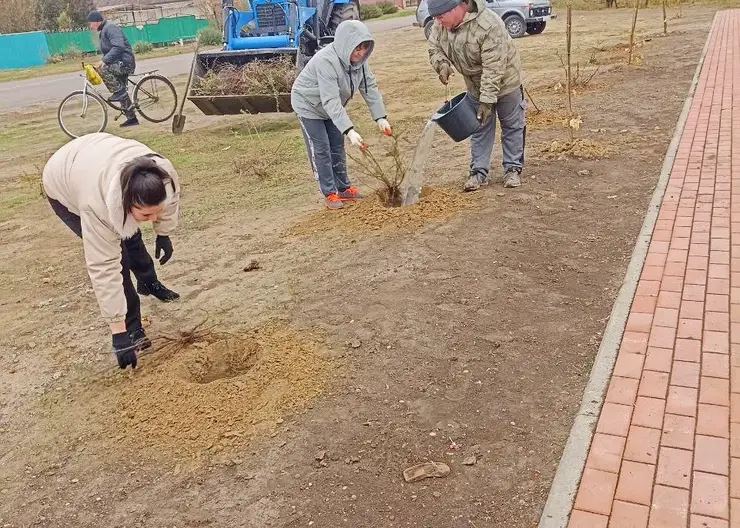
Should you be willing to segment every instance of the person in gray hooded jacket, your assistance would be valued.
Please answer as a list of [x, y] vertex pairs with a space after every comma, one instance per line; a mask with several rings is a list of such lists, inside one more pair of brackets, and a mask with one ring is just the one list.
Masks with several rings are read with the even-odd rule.
[[382, 97], [373, 74], [367, 61], [374, 47], [374, 41], [366, 25], [359, 21], [352, 20], [342, 22], [337, 28], [333, 43], [320, 50], [308, 63], [298, 76], [291, 90], [292, 107], [299, 118], [306, 145], [311, 167], [329, 209], [343, 208], [343, 202], [362, 198], [356, 188], [351, 185], [347, 173], [346, 154], [344, 148], [344, 135], [348, 138], [353, 146], [362, 149], [367, 147], [344, 108], [358, 90], [366, 102], [372, 117], [377, 122], [382, 134], [391, 135], [392, 129], [388, 121]]

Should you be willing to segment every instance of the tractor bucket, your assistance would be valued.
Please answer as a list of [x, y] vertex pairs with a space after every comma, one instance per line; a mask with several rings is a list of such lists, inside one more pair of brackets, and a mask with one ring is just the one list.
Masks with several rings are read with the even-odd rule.
[[238, 67], [257, 61], [268, 61], [287, 56], [295, 63], [298, 51], [294, 48], [266, 48], [262, 49], [234, 50], [225, 50], [202, 52], [198, 54], [192, 86], [187, 98], [206, 115], [223, 115], [249, 113], [254, 114], [260, 113], [291, 112], [290, 93], [271, 95], [197, 95], [201, 80], [208, 71], [216, 69], [220, 66], [230, 64]]

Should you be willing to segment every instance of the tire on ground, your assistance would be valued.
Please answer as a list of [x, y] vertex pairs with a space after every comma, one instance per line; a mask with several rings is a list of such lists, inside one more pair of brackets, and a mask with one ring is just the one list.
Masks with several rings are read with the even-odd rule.
[[512, 38], [519, 38], [525, 35], [527, 28], [525, 21], [521, 16], [515, 14], [511, 14], [504, 17], [504, 22], [507, 30]]
[[546, 26], [546, 22], [545, 21], [541, 22], [535, 22], [527, 24], [527, 33], [532, 34], [530, 35], [540, 34], [544, 31]]

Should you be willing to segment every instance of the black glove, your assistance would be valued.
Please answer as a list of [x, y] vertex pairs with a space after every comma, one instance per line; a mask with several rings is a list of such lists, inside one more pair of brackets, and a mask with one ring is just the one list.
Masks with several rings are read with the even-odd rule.
[[[173, 247], [170, 238], [167, 236], [158, 235], [156, 238], [155, 249], [155, 258], [159, 259], [160, 264], [163, 265], [169, 261], [173, 253]], [[160, 253], [165, 253], [161, 259], [160, 257]]]
[[438, 73], [439, 79], [442, 84], [447, 85], [449, 81], [449, 77], [455, 72], [449, 63], [443, 62], [440, 66]]
[[486, 122], [490, 118], [492, 111], [493, 105], [490, 103], [485, 103], [481, 102], [478, 107], [477, 114], [477, 118], [481, 123]]
[[123, 332], [121, 333], [113, 334], [112, 339], [113, 350], [116, 356], [118, 362], [119, 368], [124, 369], [130, 365], [132, 369], [136, 368], [137, 362], [137, 358], [136, 354], [137, 346], [132, 339], [128, 332]]

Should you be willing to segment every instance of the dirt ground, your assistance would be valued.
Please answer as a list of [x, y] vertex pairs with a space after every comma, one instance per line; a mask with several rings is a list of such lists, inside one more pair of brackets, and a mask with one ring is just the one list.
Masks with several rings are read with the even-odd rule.
[[[626, 10], [576, 13], [574, 43], [581, 73], [594, 79], [575, 90], [574, 105], [582, 120], [575, 151], [565, 147], [563, 75], [556, 53], [564, 54], [564, 13], [539, 36], [517, 40], [527, 72], [527, 87], [541, 114], [530, 113], [524, 186], [506, 191], [498, 183], [468, 196], [459, 191], [467, 172], [467, 143], [455, 144], [439, 132], [427, 169], [427, 190], [419, 204], [402, 210], [386, 211], [372, 199], [336, 214], [321, 209], [295, 120], [292, 116], [204, 117], [189, 105], [187, 133], [177, 137], [151, 123], [125, 133], [165, 153], [179, 169], [184, 189], [181, 227], [173, 234], [174, 260], [158, 269], [162, 280], [182, 294], [181, 300], [168, 306], [146, 298], [142, 306], [156, 351], [142, 358], [136, 373], [118, 371], [82, 263], [82, 246], [51, 213], [39, 192], [39, 172], [48, 154], [66, 141], [55, 125], [54, 107], [33, 108], [0, 117], [0, 431], [0, 527], [451, 527], [536, 527], [607, 319], [712, 20], [712, 10], [683, 8], [683, 18], [669, 20], [670, 35], [663, 37], [659, 10], [641, 11], [637, 66], [627, 67], [624, 48], [632, 15]], [[371, 62], [385, 97], [391, 122], [414, 138], [445, 95], [428, 66], [422, 30], [412, 27], [381, 33]], [[448, 477], [407, 484], [401, 474], [405, 468], [428, 459], [450, 465]], [[350, 106], [361, 133], [379, 150], [384, 147], [361, 102]]]

